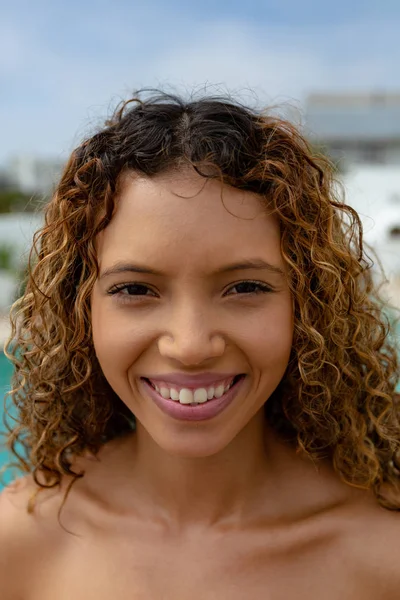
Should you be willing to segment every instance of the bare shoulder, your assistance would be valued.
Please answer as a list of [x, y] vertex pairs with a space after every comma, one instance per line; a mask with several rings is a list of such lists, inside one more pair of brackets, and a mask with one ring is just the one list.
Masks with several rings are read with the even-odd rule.
[[32, 482], [26, 477], [17, 480], [4, 489], [0, 495], [0, 577], [3, 599], [7, 600], [21, 596], [21, 579], [25, 577], [26, 555], [32, 535], [27, 512], [29, 494], [33, 492]]
[[28, 506], [35, 491], [34, 483], [30, 477], [28, 476], [16, 480], [0, 492], [0, 525], [1, 549], [4, 549], [4, 542], [7, 541], [7, 547], [8, 553], [16, 543], [20, 536], [26, 535], [29, 530]]
[[1, 596], [2, 600], [15, 600], [26, 597], [23, 590], [24, 586], [28, 586], [36, 565], [46, 548], [46, 533], [41, 523], [42, 519], [36, 510], [29, 510], [38, 495], [38, 487], [30, 476], [26, 476], [15, 481], [5, 488], [0, 494], [0, 568]]
[[346, 542], [348, 553], [346, 553], [349, 559], [357, 563], [356, 557], [361, 558], [357, 566], [365, 581], [370, 585], [370, 589], [376, 589], [377, 597], [386, 598], [395, 600], [400, 597], [400, 511], [394, 511], [386, 509], [377, 504], [360, 510], [358, 514], [354, 511], [352, 515], [348, 514]]

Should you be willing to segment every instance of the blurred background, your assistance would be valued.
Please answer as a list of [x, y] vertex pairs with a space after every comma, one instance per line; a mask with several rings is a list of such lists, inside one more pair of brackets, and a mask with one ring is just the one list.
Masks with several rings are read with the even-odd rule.
[[[261, 0], [189, 3], [178, 0], [141, 3], [124, 0], [70, 0], [66, 4], [48, 0], [0, 2], [0, 350], [8, 332], [8, 309], [18, 293], [34, 231], [41, 225], [40, 205], [49, 198], [70, 151], [105, 119], [119, 102], [140, 87], [159, 87], [166, 91], [200, 95], [229, 93], [252, 106], [271, 106], [300, 126], [313, 145], [334, 160], [349, 203], [361, 214], [366, 240], [374, 247], [389, 279], [383, 290], [389, 302], [400, 305], [400, 46], [397, 40], [400, 27], [400, 3], [396, 0], [337, 0], [333, 3], [317, 3], [313, 0]], [[0, 399], [9, 386], [11, 367], [0, 351]]]

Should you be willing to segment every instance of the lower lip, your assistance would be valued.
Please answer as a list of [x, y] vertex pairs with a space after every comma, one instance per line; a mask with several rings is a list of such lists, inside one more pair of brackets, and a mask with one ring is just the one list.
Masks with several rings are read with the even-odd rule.
[[179, 401], [175, 401], [168, 399], [164, 399], [145, 379], [140, 379], [145, 385], [150, 396], [156, 405], [166, 414], [178, 420], [197, 421], [201, 421], [211, 419], [223, 411], [235, 398], [245, 378], [244, 376], [238, 381], [221, 397], [208, 400], [204, 403], [194, 406], [181, 404]]

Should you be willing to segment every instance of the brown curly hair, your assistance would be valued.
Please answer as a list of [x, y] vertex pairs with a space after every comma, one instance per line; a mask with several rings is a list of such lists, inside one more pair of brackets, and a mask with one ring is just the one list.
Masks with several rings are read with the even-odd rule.
[[130, 170], [150, 177], [189, 165], [205, 178], [219, 177], [230, 186], [254, 192], [278, 215], [281, 231], [281, 250], [289, 271], [290, 287], [294, 302], [295, 325], [292, 352], [285, 376], [265, 406], [266, 417], [279, 434], [313, 459], [329, 458], [339, 476], [350, 485], [373, 490], [379, 503], [389, 509], [400, 509], [400, 500], [389, 493], [397, 490], [400, 470], [397, 460], [400, 444], [399, 397], [395, 391], [399, 378], [399, 365], [391, 325], [371, 269], [373, 264], [364, 251], [361, 222], [356, 212], [340, 200], [332, 166], [327, 159], [316, 154], [295, 126], [265, 111], [252, 110], [229, 98], [209, 97], [186, 101], [174, 95], [143, 91], [117, 109], [105, 126], [73, 151], [52, 199], [45, 209], [45, 226], [35, 235], [25, 293], [11, 309], [12, 334], [6, 350], [15, 367], [10, 395], [18, 423], [8, 426], [8, 445], [24, 471], [31, 472], [37, 485], [42, 488], [60, 485], [63, 476], [83, 476], [72, 469], [73, 459], [88, 450], [96, 454], [104, 443], [135, 428], [135, 418], [107, 383], [95, 356], [91, 333], [90, 294], [98, 274], [95, 246], [96, 235], [110, 223], [121, 175]]

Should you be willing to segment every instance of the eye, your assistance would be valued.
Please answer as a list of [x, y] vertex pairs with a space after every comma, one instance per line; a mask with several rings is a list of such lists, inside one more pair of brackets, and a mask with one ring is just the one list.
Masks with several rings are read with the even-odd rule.
[[238, 291], [232, 295], [256, 295], [264, 293], [269, 293], [274, 291], [272, 287], [262, 282], [246, 280], [236, 283], [235, 285], [230, 287], [228, 291], [235, 290]]
[[122, 297], [127, 297], [148, 296], [150, 295], [155, 296], [154, 292], [151, 288], [144, 284], [138, 283], [130, 283], [128, 284], [118, 284], [109, 289], [107, 293], [110, 295], [118, 295]]

